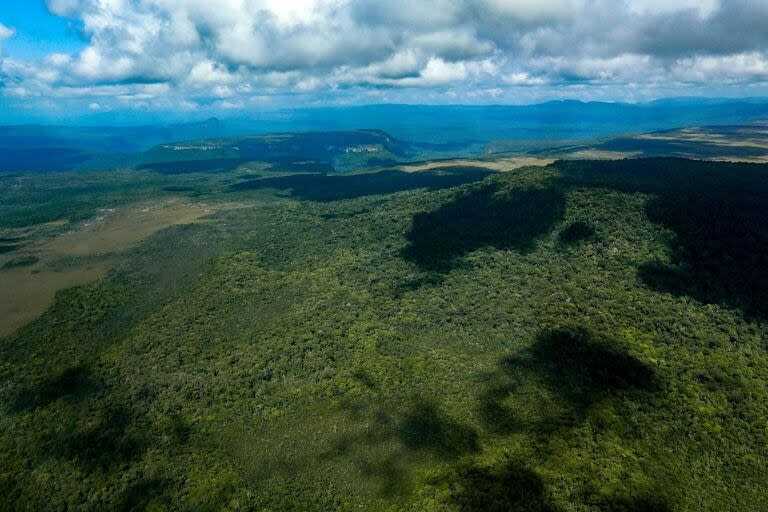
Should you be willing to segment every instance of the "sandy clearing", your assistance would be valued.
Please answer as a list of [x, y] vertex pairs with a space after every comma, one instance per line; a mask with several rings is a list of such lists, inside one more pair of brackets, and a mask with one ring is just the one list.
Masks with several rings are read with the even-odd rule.
[[[209, 213], [245, 206], [238, 204], [213, 204], [195, 203], [179, 198], [127, 204], [113, 209], [100, 210], [95, 218], [85, 222], [73, 225], [71, 230], [56, 236], [30, 240], [21, 250], [0, 256], [0, 267], [8, 261], [21, 256], [35, 255], [41, 261], [31, 266], [0, 270], [0, 338], [6, 336], [43, 313], [53, 302], [56, 292], [62, 289], [85, 284], [102, 277], [120, 260], [120, 253], [161, 230], [171, 226], [199, 222]], [[69, 265], [64, 269], [53, 269], [50, 264], [64, 257], [100, 256], [102, 259]]]
[[545, 166], [554, 163], [555, 159], [524, 156], [518, 157], [504, 157], [490, 160], [468, 159], [445, 160], [403, 165], [397, 167], [397, 169], [407, 172], [417, 172], [450, 167], [473, 167], [489, 169], [502, 172], [509, 171], [523, 167], [530, 166]]

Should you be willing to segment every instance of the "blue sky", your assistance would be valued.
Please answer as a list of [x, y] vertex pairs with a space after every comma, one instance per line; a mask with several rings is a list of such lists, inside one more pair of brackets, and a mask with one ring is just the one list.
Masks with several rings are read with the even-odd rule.
[[87, 43], [79, 32], [76, 20], [71, 20], [51, 14], [43, 0], [4, 0], [0, 12], [0, 23], [15, 30], [16, 34], [4, 44], [6, 54], [12, 55], [16, 58], [27, 60], [39, 60], [51, 53], [76, 53], [85, 48]]
[[0, 108], [1, 122], [134, 117], [198, 118], [209, 115], [246, 115], [250, 112], [288, 107], [383, 103], [523, 104], [558, 99], [574, 99], [637, 102], [669, 96], [711, 96], [752, 97], [768, 95], [768, 0], [418, 0], [148, 0], [4, 0], [0, 9]]

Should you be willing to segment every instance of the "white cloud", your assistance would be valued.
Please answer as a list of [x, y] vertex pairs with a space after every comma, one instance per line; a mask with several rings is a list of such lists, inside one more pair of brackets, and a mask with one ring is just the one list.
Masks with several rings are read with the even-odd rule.
[[43, 62], [49, 65], [55, 67], [61, 67], [65, 66], [71, 62], [72, 58], [70, 55], [61, 53], [48, 54], [45, 58]]
[[438, 58], [431, 58], [428, 62], [425, 68], [421, 73], [421, 77], [427, 82], [431, 84], [436, 84], [453, 82], [463, 80], [467, 77], [467, 70], [466, 66], [463, 62], [451, 63]]
[[542, 85], [548, 82], [544, 77], [534, 77], [526, 72], [513, 72], [513, 73], [503, 76], [502, 81], [509, 85], [518, 86], [529, 86]]
[[316, 91], [322, 88], [324, 84], [322, 81], [315, 77], [309, 77], [299, 81], [296, 85], [296, 90], [303, 92], [309, 92]]
[[11, 37], [15, 34], [15, 30], [7, 27], [1, 23], [0, 24], [0, 42], [7, 39]]
[[[22, 62], [6, 58], [0, 70], [5, 95], [22, 89], [32, 96], [51, 98], [91, 96], [104, 108], [110, 99], [131, 105], [141, 101], [151, 106], [209, 105], [228, 106], [268, 102], [271, 97], [301, 94], [306, 102], [328, 93], [343, 102], [350, 98], [399, 99], [404, 93], [428, 100], [452, 93], [456, 98], [516, 98], [515, 90], [529, 96], [575, 94], [602, 97], [610, 92], [639, 94], [671, 83], [702, 87], [720, 83], [743, 88], [757, 80], [765, 81], [765, 56], [768, 50], [768, 2], [749, 0], [338, 0], [46, 0], [51, 13], [75, 19], [87, 41], [85, 49], [75, 54], [52, 54], [37, 62]], [[0, 24], [0, 41], [14, 32]], [[148, 83], [163, 88], [148, 92]], [[413, 93], [386, 92], [413, 88]]]
[[82, 9], [85, 3], [83, 0], [47, 0], [47, 4], [50, 11], [55, 14], [62, 16], [76, 16]]
[[12, 37], [16, 32], [12, 29], [7, 27], [0, 22], [0, 86], [2, 86], [5, 72], [4, 71], [5, 66], [4, 65], [3, 44], [2, 46], [3, 41]]
[[23, 87], [8, 87], [4, 89], [5, 93], [12, 97], [19, 98], [25, 98], [33, 95], [33, 93], [27, 89]]
[[99, 48], [92, 46], [87, 48], [82, 52], [74, 63], [73, 68], [74, 72], [86, 79], [95, 80], [122, 81], [130, 78], [134, 71], [135, 65], [133, 60], [127, 56], [105, 56]]
[[720, 0], [629, 0], [629, 6], [632, 11], [637, 14], [644, 14], [651, 13], [655, 14], [672, 13], [683, 10], [695, 10], [703, 17], [709, 16], [720, 7]]
[[227, 110], [231, 110], [240, 109], [244, 106], [242, 102], [238, 101], [221, 100], [221, 101], [214, 102], [213, 107], [217, 109]]
[[531, 23], [544, 23], [554, 19], [567, 19], [585, 7], [586, 0], [580, 0], [482, 0], [478, 2], [481, 7], [485, 7], [492, 15], [501, 17], [505, 19], [519, 20]]
[[193, 66], [185, 80], [189, 85], [194, 86], [217, 84], [229, 84], [235, 81], [236, 77], [221, 65], [210, 60], [203, 60]]
[[756, 52], [726, 56], [700, 56], [678, 60], [673, 67], [674, 76], [680, 80], [698, 82], [706, 80], [711, 76], [718, 76], [735, 83], [742, 83], [746, 81], [768, 81], [768, 55]]
[[225, 85], [218, 85], [213, 88], [211, 95], [217, 98], [232, 98], [235, 94], [231, 88]]

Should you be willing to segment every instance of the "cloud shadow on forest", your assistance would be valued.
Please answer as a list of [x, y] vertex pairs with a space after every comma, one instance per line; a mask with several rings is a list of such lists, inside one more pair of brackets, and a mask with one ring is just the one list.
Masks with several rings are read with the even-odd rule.
[[256, 179], [244, 181], [233, 185], [229, 190], [236, 191], [274, 189], [289, 191], [290, 196], [313, 201], [325, 202], [356, 198], [365, 196], [389, 194], [402, 191], [420, 189], [437, 190], [474, 182], [481, 180], [496, 172], [488, 169], [473, 167], [450, 167], [432, 171], [408, 172], [394, 170], [371, 173], [351, 174], [295, 174], [287, 176]]
[[402, 258], [416, 264], [424, 271], [447, 271], [455, 267], [457, 259], [477, 249], [489, 247], [505, 250], [513, 249], [523, 253], [533, 250], [537, 239], [551, 231], [564, 215], [564, 195], [555, 188], [502, 190], [498, 184], [487, 184], [464, 193], [434, 211], [420, 213], [414, 216], [411, 230], [407, 234], [408, 245], [401, 252]]

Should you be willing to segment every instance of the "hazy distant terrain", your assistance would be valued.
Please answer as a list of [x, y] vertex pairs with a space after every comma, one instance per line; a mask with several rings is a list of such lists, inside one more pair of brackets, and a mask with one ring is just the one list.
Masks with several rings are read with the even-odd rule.
[[377, 130], [353, 130], [355, 131], [279, 133], [264, 135], [167, 143], [152, 148], [139, 157], [142, 162], [140, 168], [150, 169], [165, 173], [188, 172], [192, 169], [203, 170], [213, 170], [237, 166], [251, 162], [268, 163], [272, 169], [312, 172], [330, 172], [351, 170], [375, 166], [418, 157], [422, 150], [415, 145], [395, 139], [387, 133]]
[[481, 156], [491, 142], [494, 152], [501, 148], [521, 152], [591, 142], [597, 138], [626, 134], [636, 134], [692, 126], [735, 125], [768, 119], [768, 100], [711, 100], [681, 99], [638, 104], [562, 101], [523, 106], [453, 106], [387, 105], [285, 110], [264, 113], [244, 119], [212, 119], [202, 122], [126, 127], [94, 126], [37, 126], [33, 125], [0, 127], [0, 172], [17, 171], [58, 171], [66, 169], [104, 169], [144, 164], [143, 153], [162, 144], [291, 132], [347, 132], [374, 127], [419, 151], [410, 158]]
[[[670, 156], [675, 157], [719, 161], [734, 161], [763, 163], [768, 162], [768, 125], [764, 123], [752, 123], [741, 125], [735, 125], [691, 127], [640, 134], [611, 137], [589, 144], [554, 148], [542, 151], [533, 151], [538, 156], [557, 156], [567, 158], [603, 158], [607, 159]], [[504, 151], [504, 145], [498, 144], [492, 147], [492, 151]]]

